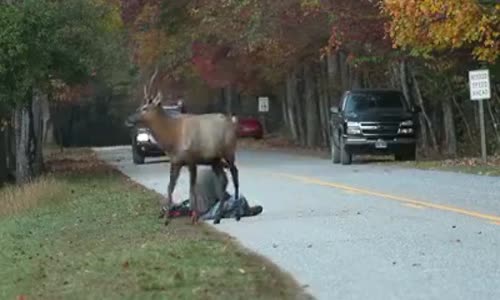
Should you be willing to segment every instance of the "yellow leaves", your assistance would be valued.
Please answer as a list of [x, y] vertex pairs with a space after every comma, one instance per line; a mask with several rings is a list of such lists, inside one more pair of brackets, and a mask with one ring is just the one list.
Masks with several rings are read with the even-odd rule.
[[480, 60], [493, 61], [500, 57], [500, 52], [497, 44], [500, 27], [499, 15], [500, 5], [489, 11], [482, 8], [476, 0], [431, 0], [409, 1], [385, 0], [382, 9], [390, 18], [389, 27], [389, 32], [395, 46], [405, 49], [409, 48], [418, 53], [427, 54], [435, 50], [455, 49], [472, 46], [474, 56]]
[[120, 0], [91, 0], [95, 5], [99, 7], [105, 8], [107, 13], [103, 16], [105, 29], [111, 32], [117, 31], [123, 29], [123, 24], [121, 16]]
[[159, 60], [162, 54], [163, 49], [165, 49], [167, 42], [167, 38], [163, 31], [156, 29], [151, 29], [145, 32], [139, 32], [134, 35], [134, 40], [138, 47], [137, 54], [137, 58], [139, 65], [144, 66], [150, 65]]
[[159, 60], [162, 55], [163, 50], [166, 48], [167, 41], [167, 37], [165, 32], [156, 26], [159, 16], [160, 9], [156, 5], [146, 4], [137, 18], [135, 22], [135, 29], [132, 35], [132, 39], [136, 47], [135, 57], [139, 65], [144, 66], [150, 65]]

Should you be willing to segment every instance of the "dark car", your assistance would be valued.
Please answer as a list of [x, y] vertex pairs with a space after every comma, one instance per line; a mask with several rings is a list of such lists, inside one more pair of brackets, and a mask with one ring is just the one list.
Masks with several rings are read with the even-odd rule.
[[261, 139], [263, 136], [263, 127], [261, 123], [257, 118], [247, 117], [240, 117], [242, 118], [238, 118], [238, 137], [251, 137], [257, 139]]
[[417, 132], [419, 107], [415, 106], [410, 107], [401, 91], [386, 89], [359, 89], [345, 92], [341, 99], [340, 107], [331, 107], [331, 117], [330, 121], [331, 131], [330, 143], [331, 147], [331, 155], [333, 163], [351, 164], [353, 154], [394, 154], [396, 160], [415, 160], [416, 154], [416, 136]]
[[[131, 128], [132, 150], [133, 163], [138, 164], [143, 164], [146, 157], [156, 157], [162, 156], [166, 155], [154, 137], [150, 129], [145, 127], [139, 126], [135, 126]], [[166, 113], [175, 115], [179, 114], [183, 111], [181, 106], [177, 105], [171, 106], [162, 106]]]

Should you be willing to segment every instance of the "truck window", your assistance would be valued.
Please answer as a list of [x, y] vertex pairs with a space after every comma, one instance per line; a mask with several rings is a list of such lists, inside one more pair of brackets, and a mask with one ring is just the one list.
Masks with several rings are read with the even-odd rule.
[[396, 92], [392, 93], [385, 92], [375, 93], [372, 92], [368, 93], [353, 93], [347, 97], [345, 107], [345, 112], [360, 112], [375, 109], [380, 109], [384, 110], [387, 109], [406, 110], [405, 102], [401, 94]]

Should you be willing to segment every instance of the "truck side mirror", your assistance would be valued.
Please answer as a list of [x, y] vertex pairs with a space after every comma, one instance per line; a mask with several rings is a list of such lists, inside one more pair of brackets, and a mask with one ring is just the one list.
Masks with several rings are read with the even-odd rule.
[[339, 108], [335, 106], [331, 106], [333, 107], [330, 107], [330, 112], [334, 114], [340, 113], [339, 112]]

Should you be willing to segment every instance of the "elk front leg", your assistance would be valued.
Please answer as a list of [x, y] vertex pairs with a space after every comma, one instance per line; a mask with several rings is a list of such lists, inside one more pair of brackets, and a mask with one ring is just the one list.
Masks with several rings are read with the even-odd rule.
[[170, 170], [170, 176], [168, 188], [168, 193], [166, 201], [166, 205], [161, 208], [162, 212], [162, 216], [166, 217], [165, 225], [168, 225], [171, 218], [169, 214], [169, 211], [171, 207], [172, 201], [172, 197], [182, 166], [182, 165], [175, 163], [171, 163]]
[[243, 207], [240, 200], [239, 193], [239, 173], [238, 169], [234, 163], [235, 162], [231, 162], [229, 167], [233, 182], [235, 193], [234, 197], [237, 204], [236, 211], [236, 217], [235, 217], [237, 221], [240, 221], [241, 217], [244, 213], [242, 211]]
[[197, 175], [197, 166], [195, 165], [191, 165], [189, 166], [190, 178], [190, 205], [192, 212], [192, 224], [197, 224], [198, 222], [198, 207], [197, 196], [195, 188]]

